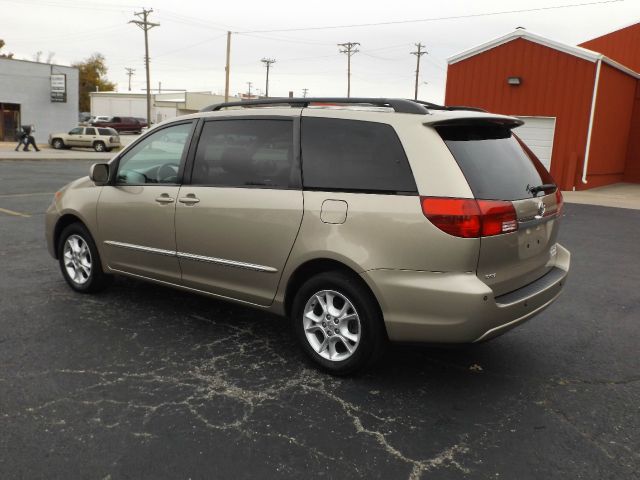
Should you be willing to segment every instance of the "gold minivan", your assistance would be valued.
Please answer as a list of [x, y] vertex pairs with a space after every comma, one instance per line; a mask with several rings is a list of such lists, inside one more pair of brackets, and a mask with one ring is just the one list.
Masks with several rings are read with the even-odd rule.
[[57, 192], [45, 218], [49, 253], [58, 260], [64, 279], [77, 292], [96, 292], [116, 273], [239, 303], [290, 317], [300, 345], [312, 360], [331, 373], [346, 374], [368, 366], [379, 357], [387, 342], [469, 343], [488, 340], [527, 320], [551, 304], [560, 295], [569, 269], [570, 253], [556, 241], [563, 203], [559, 188], [532, 152], [511, 131], [521, 120], [470, 109], [391, 99], [324, 99], [296, 98], [222, 104], [157, 125], [107, 163], [93, 165], [89, 176], [74, 181]]

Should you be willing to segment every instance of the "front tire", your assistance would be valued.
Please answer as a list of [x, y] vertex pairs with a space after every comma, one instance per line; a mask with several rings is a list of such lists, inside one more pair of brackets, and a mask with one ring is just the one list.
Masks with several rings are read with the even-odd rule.
[[64, 141], [63, 140], [59, 138], [56, 138], [52, 140], [52, 147], [55, 149], [64, 149], [65, 147]]
[[60, 268], [64, 278], [72, 289], [81, 293], [92, 293], [100, 291], [108, 285], [110, 277], [103, 272], [99, 254], [92, 238], [85, 226], [79, 223], [73, 223], [63, 230], [58, 243], [58, 256]]
[[358, 277], [342, 272], [334, 271], [319, 274], [306, 281], [297, 292], [292, 309], [292, 318], [295, 334], [303, 350], [307, 356], [323, 369], [335, 375], [347, 375], [363, 369], [373, 364], [382, 354], [387, 341], [382, 315], [375, 298]]

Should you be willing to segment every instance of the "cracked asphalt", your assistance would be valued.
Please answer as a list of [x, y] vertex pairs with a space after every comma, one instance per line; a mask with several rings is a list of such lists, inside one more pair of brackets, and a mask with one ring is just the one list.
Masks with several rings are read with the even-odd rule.
[[640, 479], [640, 211], [567, 204], [561, 230], [561, 242], [572, 251], [572, 271], [564, 295], [548, 310], [521, 327], [485, 344], [458, 348], [393, 346], [379, 367], [355, 378], [332, 378], [313, 369], [298, 350], [285, 320], [238, 306], [127, 279], [118, 279], [108, 291], [92, 297], [73, 293], [63, 281], [56, 262], [47, 255], [43, 237], [43, 214], [56, 188], [88, 171], [88, 161], [0, 161], [0, 479], [80, 478], [97, 479], [299, 478], [470, 479], [500, 478], [505, 479]]

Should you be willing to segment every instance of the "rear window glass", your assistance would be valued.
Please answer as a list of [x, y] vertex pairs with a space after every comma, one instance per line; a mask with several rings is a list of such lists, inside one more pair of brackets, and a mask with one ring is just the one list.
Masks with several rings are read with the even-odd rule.
[[529, 188], [554, 183], [551, 176], [532, 153], [527, 154], [509, 128], [489, 125], [473, 126], [441, 126], [436, 128], [460, 167], [475, 197], [481, 199], [512, 201], [532, 197]]
[[380, 123], [338, 119], [318, 118], [302, 118], [302, 162], [304, 187], [309, 189], [340, 191], [358, 191], [376, 193], [415, 193], [417, 188], [403, 148], [397, 135], [390, 125]]

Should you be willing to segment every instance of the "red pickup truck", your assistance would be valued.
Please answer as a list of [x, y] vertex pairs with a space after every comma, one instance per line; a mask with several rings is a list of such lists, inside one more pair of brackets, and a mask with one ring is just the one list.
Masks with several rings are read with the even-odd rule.
[[105, 127], [112, 128], [119, 132], [128, 132], [141, 133], [142, 129], [148, 127], [147, 123], [132, 117], [122, 117], [116, 116], [104, 121], [99, 121], [94, 123], [95, 126], [100, 127]]

